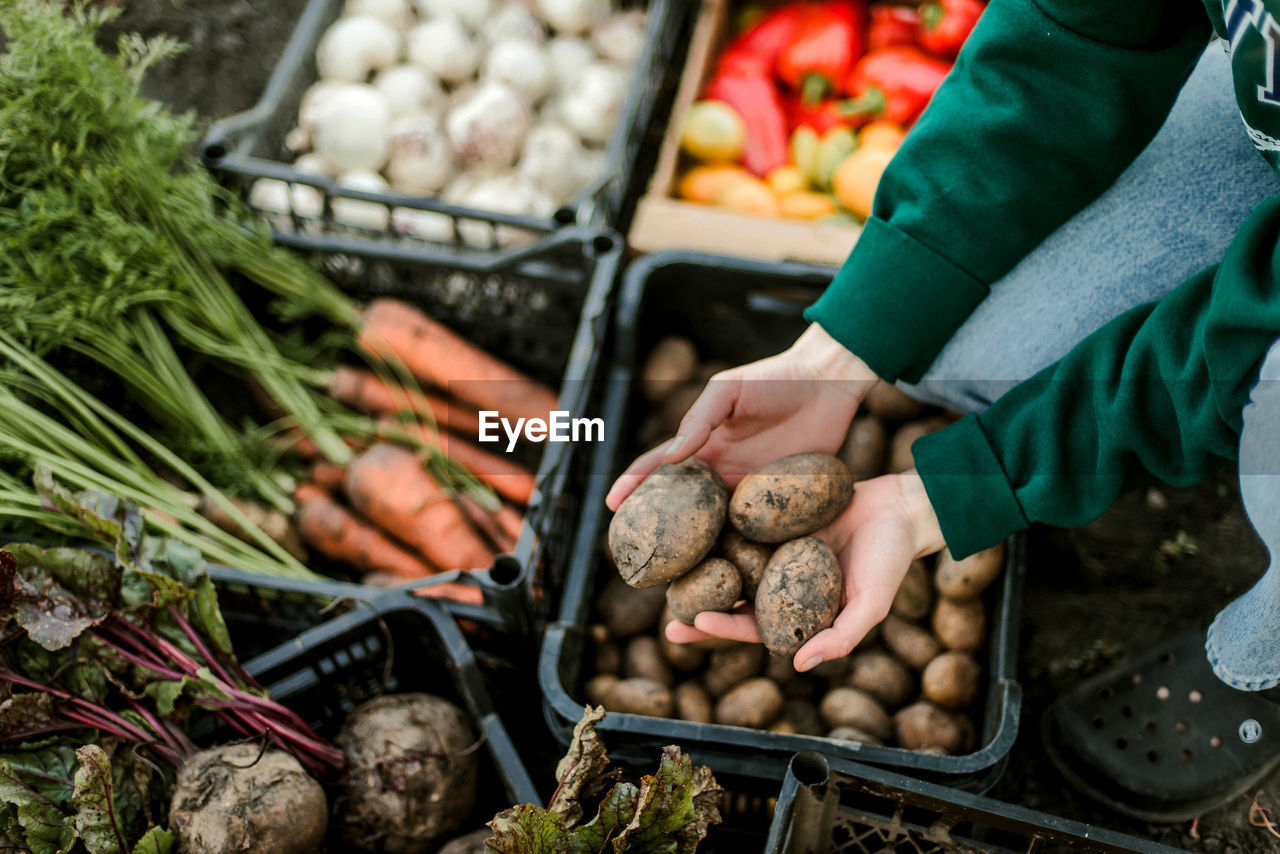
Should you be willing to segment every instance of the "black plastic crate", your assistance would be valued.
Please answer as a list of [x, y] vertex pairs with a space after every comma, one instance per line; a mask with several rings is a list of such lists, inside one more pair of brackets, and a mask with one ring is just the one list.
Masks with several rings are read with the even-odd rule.
[[[662, 129], [657, 122], [674, 93], [693, 4], [680, 0], [628, 0], [623, 6], [642, 5], [647, 9], [646, 46], [635, 68], [621, 118], [605, 147], [605, 161], [598, 179], [572, 203], [548, 217], [518, 216], [447, 204], [435, 198], [390, 193], [370, 193], [339, 187], [326, 178], [299, 173], [284, 161], [286, 134], [295, 126], [302, 94], [317, 77], [314, 58], [316, 46], [328, 26], [339, 16], [344, 0], [309, 0], [259, 102], [251, 109], [213, 124], [200, 146], [201, 159], [221, 180], [246, 196], [253, 182], [263, 177], [288, 182], [292, 200], [295, 186], [315, 187], [324, 199], [320, 217], [302, 215], [298, 211], [270, 217], [277, 234], [343, 235], [362, 242], [415, 244], [471, 251], [498, 248], [499, 229], [520, 229], [535, 239], [568, 224], [607, 226], [625, 232], [635, 200], [643, 189]], [[379, 203], [387, 209], [404, 208], [447, 215], [452, 224], [451, 233], [429, 241], [394, 229], [366, 230], [334, 222], [332, 207], [335, 198]]]
[[346, 613], [316, 625], [284, 643], [243, 662], [245, 669], [277, 700], [301, 715], [322, 737], [332, 738], [350, 712], [365, 701], [390, 693], [427, 692], [450, 700], [467, 712], [483, 745], [481, 749], [480, 792], [472, 819], [463, 829], [478, 829], [499, 810], [518, 803], [542, 803], [512, 739], [496, 711], [479, 664], [453, 618], [438, 602], [385, 594], [374, 599], [360, 601]]
[[[595, 449], [590, 475], [583, 483], [583, 510], [559, 605], [557, 621], [547, 628], [539, 664], [539, 677], [547, 720], [559, 738], [565, 739], [581, 707], [586, 626], [597, 586], [615, 572], [599, 546], [609, 518], [603, 499], [614, 477], [640, 450], [629, 441], [641, 407], [635, 375], [647, 350], [663, 335], [678, 334], [692, 339], [703, 357], [738, 364], [776, 353], [790, 344], [807, 325], [800, 314], [827, 285], [833, 270], [797, 264], [776, 264], [689, 252], [667, 252], [647, 256], [628, 268], [618, 299], [616, 341], [601, 407], [606, 426], [605, 442]], [[1002, 771], [1018, 729], [1022, 693], [1016, 678], [1016, 646], [1025, 564], [1023, 537], [1010, 539], [1002, 580], [984, 593], [989, 619], [978, 749], [965, 755], [947, 756], [812, 737], [625, 714], [609, 714], [599, 728], [612, 752], [634, 761], [661, 744], [677, 743], [716, 771], [780, 780], [792, 755], [804, 749], [901, 769], [958, 787], [981, 791], [990, 787]]]
[[[330, 236], [282, 235], [278, 241], [311, 257], [329, 279], [355, 298], [394, 297], [413, 304], [481, 348], [506, 361], [558, 392], [558, 407], [577, 416], [583, 414], [603, 358], [605, 328], [609, 321], [614, 287], [624, 247], [620, 235], [608, 230], [567, 226], [536, 245], [500, 253], [442, 255], [403, 245], [376, 245]], [[512, 556], [501, 556], [489, 570], [441, 573], [424, 586], [455, 581], [480, 587], [486, 604], [472, 605], [442, 600], [455, 616], [476, 621], [511, 634], [528, 631], [532, 594], [529, 574], [548, 561], [567, 561], [580, 497], [564, 485], [571, 456], [585, 452], [573, 443], [544, 443], [538, 458], [523, 460], [536, 472], [536, 488], [525, 515], [525, 526]], [[366, 599], [381, 591], [349, 583], [341, 594]], [[423, 582], [409, 582], [402, 589], [423, 587]], [[322, 590], [337, 582], [316, 582]], [[315, 564], [317, 572], [336, 568]]]
[[945, 854], [958, 851], [1003, 854], [1064, 854], [1068, 852], [1175, 854], [1180, 849], [910, 778], [881, 769], [807, 752], [796, 755], [789, 765], [777, 803], [764, 854], [805, 854], [893, 852], [900, 854]]

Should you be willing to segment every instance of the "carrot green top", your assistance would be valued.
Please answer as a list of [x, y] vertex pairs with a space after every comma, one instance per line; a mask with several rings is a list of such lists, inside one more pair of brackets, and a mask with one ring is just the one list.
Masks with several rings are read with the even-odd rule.
[[[994, 284], [1046, 236], [1102, 193], [1154, 137], [1214, 30], [1230, 49], [1237, 101], [1249, 136], [1275, 169], [1280, 148], [1279, 0], [992, 0], [950, 75], [882, 178], [872, 217], [850, 257], [808, 315], [887, 380], [917, 380]], [[916, 461], [952, 552], [960, 558], [1034, 522], [1079, 525], [1101, 514], [1121, 492], [1152, 479], [1194, 483], [1237, 454], [1242, 410], [1266, 349], [1280, 334], [1280, 197], [1262, 203], [1240, 229], [1221, 263], [1184, 282], [1163, 300], [1132, 309], [1088, 337], [1067, 356], [1005, 396], [981, 415], [969, 417], [913, 445]]]

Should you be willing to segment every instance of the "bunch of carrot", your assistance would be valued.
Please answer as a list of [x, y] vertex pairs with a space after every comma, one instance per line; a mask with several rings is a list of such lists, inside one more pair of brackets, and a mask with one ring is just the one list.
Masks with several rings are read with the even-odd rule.
[[[378, 299], [365, 308], [357, 345], [369, 362], [388, 369], [379, 371], [343, 366], [332, 372], [328, 392], [335, 400], [378, 420], [378, 433], [357, 445], [357, 454], [345, 468], [323, 460], [313, 462], [307, 478], [295, 491], [295, 525], [303, 540], [318, 553], [363, 573], [367, 583], [390, 583], [427, 577], [446, 570], [488, 568], [498, 553], [512, 550], [523, 526], [523, 512], [534, 491], [534, 475], [518, 463], [478, 448], [479, 410], [496, 410], [504, 417], [547, 418], [556, 405], [555, 393], [479, 348], [417, 309], [398, 300]], [[489, 504], [443, 485], [428, 463], [429, 450], [439, 451], [493, 490]], [[434, 594], [474, 601], [480, 596], [474, 587], [446, 583], [430, 590]], [[417, 381], [403, 384], [389, 377], [398, 373]]]

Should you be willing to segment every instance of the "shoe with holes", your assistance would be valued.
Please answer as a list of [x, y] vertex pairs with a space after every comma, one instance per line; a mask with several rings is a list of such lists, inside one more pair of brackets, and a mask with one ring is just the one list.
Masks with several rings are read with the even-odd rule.
[[1266, 692], [1249, 692], [1233, 689], [1215, 676], [1205, 655], [1205, 632], [1200, 628], [1078, 684], [1045, 711], [1041, 732], [1052, 762], [1075, 788], [1120, 812], [1149, 821], [1187, 821], [1243, 793], [1280, 764], [1280, 705], [1276, 688]]

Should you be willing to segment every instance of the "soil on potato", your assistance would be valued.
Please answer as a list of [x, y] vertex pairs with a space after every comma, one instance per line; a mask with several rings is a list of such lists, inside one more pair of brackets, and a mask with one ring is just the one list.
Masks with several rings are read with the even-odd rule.
[[[1251, 585], [1266, 566], [1266, 553], [1243, 514], [1234, 477], [1223, 474], [1197, 487], [1180, 490], [1166, 488], [1124, 497], [1103, 519], [1074, 531], [1034, 531], [1018, 659], [1024, 699], [1020, 736], [1003, 777], [990, 795], [999, 799], [1159, 841], [1176, 847], [1213, 854], [1248, 854], [1280, 850], [1280, 838], [1248, 822], [1254, 792], [1191, 823], [1155, 825], [1129, 820], [1090, 802], [1067, 787], [1047, 759], [1039, 743], [1039, 715], [1061, 690], [1130, 653], [1140, 650], [1212, 614]], [[146, 92], [180, 110], [197, 109], [199, 128], [256, 102], [306, 0], [120, 0], [123, 15], [102, 35], [111, 44], [119, 32], [168, 33], [191, 45], [188, 54], [157, 67], [148, 80]], [[1257, 785], [1258, 801], [1280, 820], [1280, 774]]]

